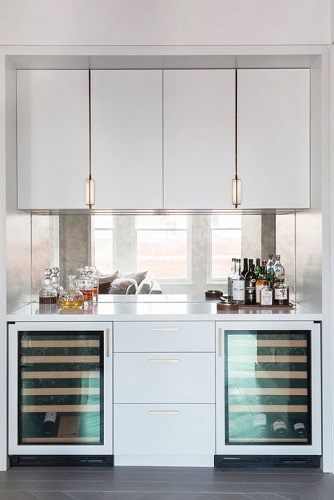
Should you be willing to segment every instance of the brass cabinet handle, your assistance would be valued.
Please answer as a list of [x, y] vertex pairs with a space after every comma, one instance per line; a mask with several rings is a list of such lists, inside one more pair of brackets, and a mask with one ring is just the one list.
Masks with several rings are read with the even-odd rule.
[[179, 410], [169, 410], [171, 411], [165, 410], [166, 411], [160, 410], [162, 411], [149, 411], [149, 414], [152, 415], [179, 415]]
[[151, 363], [178, 363], [179, 361], [179, 359], [163, 359], [154, 358], [147, 360]]

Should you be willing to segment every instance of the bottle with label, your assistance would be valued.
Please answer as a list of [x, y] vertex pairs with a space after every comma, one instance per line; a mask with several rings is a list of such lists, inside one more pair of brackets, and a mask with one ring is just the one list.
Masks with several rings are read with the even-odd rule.
[[260, 267], [260, 271], [257, 277], [256, 284], [256, 303], [259, 304], [260, 304], [260, 293], [263, 288], [266, 287], [267, 283], [267, 280], [264, 267]]
[[269, 286], [268, 281], [267, 283], [260, 291], [260, 305], [265, 306], [271, 306], [273, 303], [273, 292], [271, 288]]
[[245, 278], [245, 304], [250, 305], [255, 305], [256, 303], [256, 275], [254, 271], [254, 266], [253, 261], [251, 258], [249, 261], [249, 270]]
[[46, 437], [52, 437], [55, 435], [56, 429], [56, 425], [57, 413], [55, 412], [47, 412], [45, 415], [42, 426], [42, 435]]
[[275, 438], [284, 439], [282, 438], [287, 438], [289, 434], [288, 427], [285, 421], [280, 418], [278, 418], [273, 422], [272, 427], [272, 433]]
[[289, 305], [289, 287], [284, 281], [284, 277], [281, 275], [274, 285], [273, 290], [273, 301], [274, 305]]
[[52, 269], [48, 268], [43, 271], [45, 277], [44, 280], [44, 285], [42, 289], [40, 290], [39, 295], [39, 304], [44, 306], [47, 305], [56, 305], [57, 301], [57, 291], [52, 284], [51, 281]]
[[243, 277], [244, 276], [245, 277], [249, 269], [248, 268], [248, 258], [244, 258], [243, 261], [243, 269], [241, 273]]
[[275, 282], [279, 280], [284, 280], [285, 276], [285, 270], [283, 266], [280, 261], [280, 255], [277, 254], [275, 257], [274, 267], [275, 281]]
[[273, 254], [269, 254], [268, 260], [266, 266], [266, 275], [269, 286], [270, 286], [271, 289], [274, 283], [275, 274], [274, 269]]
[[256, 258], [256, 262], [254, 271], [257, 277], [259, 276], [261, 270], [260, 259], [261, 258]]
[[240, 266], [241, 264], [240, 259], [236, 259], [236, 272], [232, 280], [232, 301], [235, 303], [240, 304], [244, 304], [245, 302], [245, 279], [241, 274]]
[[255, 437], [259, 438], [264, 437], [266, 436], [267, 432], [267, 415], [264, 413], [258, 413], [254, 415], [253, 426]]
[[236, 259], [234, 258], [232, 258], [231, 265], [231, 269], [230, 273], [228, 277], [228, 301], [231, 302], [233, 293], [232, 286], [233, 277], [235, 276], [236, 272]]
[[300, 422], [296, 422], [293, 426], [294, 432], [297, 437], [302, 439], [303, 438], [307, 438], [307, 430], [305, 426], [304, 422], [298, 421]]

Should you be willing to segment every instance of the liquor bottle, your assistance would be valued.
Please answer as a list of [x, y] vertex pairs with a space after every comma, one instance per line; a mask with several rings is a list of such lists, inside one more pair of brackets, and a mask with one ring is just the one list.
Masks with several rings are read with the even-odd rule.
[[284, 281], [284, 275], [279, 275], [279, 278], [276, 278], [276, 281], [273, 287], [273, 303], [276, 305], [288, 305], [289, 303], [289, 287]]
[[257, 277], [259, 276], [261, 270], [260, 259], [261, 258], [256, 258], [256, 262], [254, 271]]
[[285, 270], [280, 261], [280, 255], [276, 255], [275, 257], [274, 268], [275, 277], [275, 281], [281, 280], [285, 278]]
[[240, 304], [244, 304], [245, 302], [245, 278], [241, 275], [240, 268], [240, 259], [236, 259], [236, 272], [233, 278], [232, 279], [232, 301], [235, 303]]
[[260, 304], [260, 295], [261, 291], [267, 284], [267, 280], [264, 267], [260, 267], [260, 271], [257, 277], [256, 284], [256, 303], [259, 304]]
[[236, 270], [236, 259], [234, 258], [232, 258], [231, 265], [231, 269], [230, 273], [228, 277], [228, 301], [231, 302], [233, 293], [232, 286], [233, 277], [235, 276]]
[[46, 437], [51, 437], [55, 435], [57, 414], [56, 412], [47, 412], [45, 415], [42, 426], [42, 435]]
[[260, 291], [260, 305], [265, 306], [271, 306], [273, 303], [273, 292], [269, 285], [268, 280], [267, 283]]
[[249, 270], [245, 278], [245, 304], [250, 305], [255, 305], [256, 303], [256, 276], [254, 270], [254, 265], [252, 259], [250, 259], [249, 262]]
[[268, 260], [266, 266], [266, 275], [269, 286], [270, 286], [271, 289], [273, 287], [275, 274], [274, 269], [273, 254], [269, 254]]
[[272, 427], [272, 432], [274, 437], [277, 438], [287, 438], [289, 433], [288, 431], [288, 427], [285, 421], [279, 418], [273, 422]]
[[241, 273], [243, 277], [244, 276], [245, 277], [249, 269], [248, 268], [248, 258], [244, 258], [243, 261], [243, 269]]
[[57, 301], [57, 291], [54, 287], [51, 282], [51, 276], [52, 272], [50, 268], [48, 268], [43, 271], [45, 277], [44, 280], [44, 285], [42, 289], [40, 290], [39, 295], [39, 304], [42, 305], [56, 305]]
[[60, 293], [63, 289], [64, 288], [60, 285], [59, 278], [59, 273], [60, 271], [58, 267], [52, 267], [51, 270], [52, 273], [50, 279], [51, 277], [51, 283], [56, 290], [57, 292], [57, 300], [59, 297]]

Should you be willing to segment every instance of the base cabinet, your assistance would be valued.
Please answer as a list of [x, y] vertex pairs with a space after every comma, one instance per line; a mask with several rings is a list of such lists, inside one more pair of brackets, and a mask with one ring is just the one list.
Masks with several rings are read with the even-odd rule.
[[152, 322], [115, 323], [114, 328], [115, 368], [114, 391], [114, 433], [115, 439], [114, 443], [115, 465], [130, 465], [213, 466], [215, 443], [215, 355], [214, 322], [189, 322]]
[[112, 439], [112, 356], [109, 348], [111, 340], [111, 324], [94, 322], [49, 323], [45, 322], [16, 323], [9, 326], [9, 456], [39, 456], [38, 463], [43, 462], [41, 457], [53, 455], [60, 456], [76, 455], [84, 457], [98, 455], [111, 458], [113, 448]]

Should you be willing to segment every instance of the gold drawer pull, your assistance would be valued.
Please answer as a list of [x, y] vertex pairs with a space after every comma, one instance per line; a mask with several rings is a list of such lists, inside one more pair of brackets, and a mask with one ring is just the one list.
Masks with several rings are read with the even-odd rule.
[[179, 410], [167, 411], [167, 410], [165, 411], [149, 411], [149, 414], [152, 415], [179, 415]]
[[178, 363], [179, 361], [179, 359], [149, 359], [149, 362], [152, 363]]

